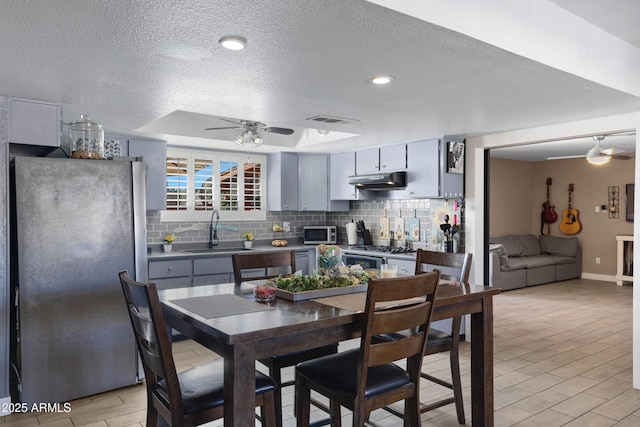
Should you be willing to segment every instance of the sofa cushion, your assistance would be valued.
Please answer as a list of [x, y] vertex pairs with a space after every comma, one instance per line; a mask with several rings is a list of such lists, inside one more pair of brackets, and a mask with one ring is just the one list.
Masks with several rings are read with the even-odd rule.
[[501, 267], [510, 265], [509, 264], [509, 259], [504, 247], [502, 244], [490, 244], [489, 247], [489, 251], [495, 253], [499, 258]]
[[548, 236], [540, 235], [540, 246], [543, 252], [547, 254], [570, 257], [575, 257], [577, 253], [578, 243], [578, 237], [572, 237], [566, 238], [562, 237]]
[[531, 235], [511, 235], [495, 238], [490, 238], [490, 244], [501, 244], [504, 246], [507, 256], [514, 257], [537, 255], [541, 253], [540, 246], [536, 237], [530, 234]]
[[523, 250], [524, 252], [522, 256], [530, 256], [542, 254], [538, 238], [530, 233], [529, 235], [515, 236], [521, 243], [524, 248]]
[[544, 255], [537, 255], [535, 256], [521, 257], [522, 262], [526, 265], [527, 269], [537, 268], [542, 267], [555, 266], [555, 261], [552, 256]]
[[576, 257], [572, 257], [553, 255], [549, 255], [548, 257], [552, 259], [556, 265], [565, 264], [574, 264], [578, 262]]

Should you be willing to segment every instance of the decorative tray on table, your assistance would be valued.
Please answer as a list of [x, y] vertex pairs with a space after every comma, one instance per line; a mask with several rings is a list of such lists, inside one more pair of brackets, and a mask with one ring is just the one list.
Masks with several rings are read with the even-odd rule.
[[299, 301], [317, 298], [347, 294], [366, 291], [368, 279], [376, 274], [374, 272], [364, 271], [360, 266], [354, 267], [341, 266], [341, 270], [342, 274], [338, 276], [324, 276], [320, 275], [304, 276], [280, 277], [275, 278], [268, 281], [268, 285], [276, 288], [276, 296], [285, 299], [292, 301]]

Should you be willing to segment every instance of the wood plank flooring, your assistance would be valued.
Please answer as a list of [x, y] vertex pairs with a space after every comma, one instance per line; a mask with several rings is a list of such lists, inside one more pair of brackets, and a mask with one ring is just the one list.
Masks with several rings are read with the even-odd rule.
[[[514, 426], [581, 426], [640, 426], [640, 390], [632, 389], [632, 286], [617, 287], [614, 283], [580, 279], [504, 292], [497, 296], [494, 303], [495, 363], [495, 425], [499, 427]], [[146, 406], [144, 385], [138, 385], [73, 401], [70, 413], [14, 414], [0, 418], [0, 423], [12, 426], [39, 426], [60, 427], [75, 426], [108, 427], [144, 426]], [[175, 359], [179, 370], [200, 364], [216, 356], [191, 340], [174, 344]], [[458, 427], [453, 404], [422, 415], [422, 427]], [[467, 425], [471, 425], [469, 389], [469, 344], [461, 343], [461, 358]], [[447, 354], [426, 357], [424, 369], [446, 378], [449, 374]], [[374, 411], [369, 426], [386, 427], [403, 425], [400, 419], [384, 411]], [[296, 426], [293, 414], [293, 387], [284, 389], [284, 424], [288, 427]], [[449, 391], [423, 381], [421, 395], [424, 400], [445, 394]], [[351, 415], [344, 409], [344, 425], [351, 425]], [[323, 418], [321, 411], [313, 411], [313, 419]], [[341, 349], [356, 345], [353, 341], [341, 344]], [[217, 421], [209, 426], [221, 426], [223, 422]], [[292, 376], [292, 368], [285, 376]]]

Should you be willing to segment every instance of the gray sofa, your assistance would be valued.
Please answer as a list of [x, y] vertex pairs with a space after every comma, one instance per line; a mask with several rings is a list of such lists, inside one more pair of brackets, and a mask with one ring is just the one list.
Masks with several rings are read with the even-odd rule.
[[577, 237], [567, 237], [569, 238], [542, 235], [538, 238], [533, 235], [509, 235], [504, 237], [490, 238], [489, 277], [490, 286], [507, 290], [571, 279], [581, 277], [582, 263], [582, 250]]

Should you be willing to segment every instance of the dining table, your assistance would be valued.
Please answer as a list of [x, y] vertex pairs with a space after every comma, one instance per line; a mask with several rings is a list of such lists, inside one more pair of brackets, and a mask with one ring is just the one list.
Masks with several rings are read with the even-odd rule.
[[[224, 359], [224, 426], [244, 427], [255, 424], [255, 383], [254, 378], [255, 360], [357, 338], [362, 334], [366, 291], [362, 292], [294, 301], [279, 297], [267, 302], [257, 302], [254, 293], [258, 281], [238, 284], [231, 283], [162, 290], [158, 292], [166, 325], [208, 348]], [[472, 426], [492, 427], [494, 422], [493, 357], [493, 296], [499, 293], [499, 289], [476, 285], [462, 286], [451, 284], [439, 284], [432, 321], [470, 314], [471, 349], [471, 406]]]

